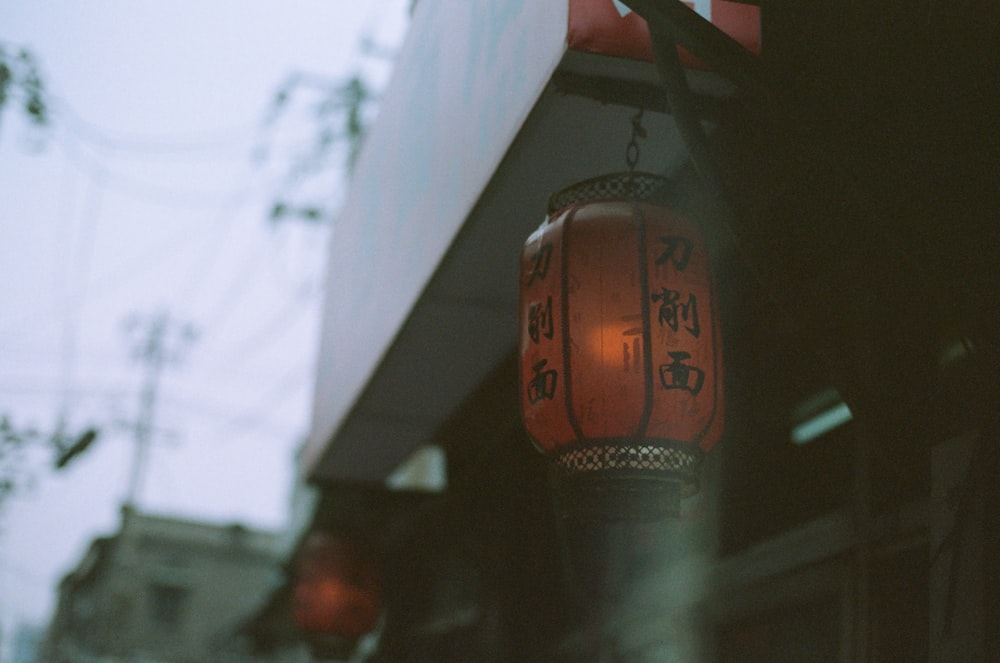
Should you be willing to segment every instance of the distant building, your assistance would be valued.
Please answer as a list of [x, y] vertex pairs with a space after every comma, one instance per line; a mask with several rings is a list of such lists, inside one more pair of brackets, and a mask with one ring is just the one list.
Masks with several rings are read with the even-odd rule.
[[114, 536], [95, 538], [80, 563], [60, 582], [58, 605], [42, 647], [40, 660], [50, 663], [85, 661], [117, 662], [194, 663], [225, 660], [247, 662], [261, 659], [218, 651], [220, 636], [252, 610], [282, 578], [278, 560], [280, 543], [278, 535], [237, 525], [218, 525], [143, 514], [125, 506], [119, 531]]

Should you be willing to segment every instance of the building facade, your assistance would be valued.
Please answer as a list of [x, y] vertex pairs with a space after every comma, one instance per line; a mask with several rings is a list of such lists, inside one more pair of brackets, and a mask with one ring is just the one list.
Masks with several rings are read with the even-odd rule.
[[228, 658], [226, 635], [234, 624], [252, 610], [280, 580], [278, 537], [273, 533], [248, 529], [241, 525], [216, 525], [141, 513], [123, 506], [120, 530], [115, 535], [94, 539], [79, 565], [60, 582], [57, 608], [46, 636], [39, 661], [147, 661], [161, 663], [191, 663], [225, 660], [258, 660], [250, 658]]
[[[384, 564], [384, 611], [368, 661], [986, 661], [998, 655], [1000, 542], [991, 526], [1000, 510], [996, 484], [1000, 270], [996, 269], [999, 140], [993, 128], [998, 10], [983, 4], [756, 1], [596, 0], [420, 0], [377, 121], [364, 143], [333, 242], [313, 422], [303, 475], [324, 494], [303, 532], [340, 529], [378, 542]], [[671, 180], [674, 206], [703, 227], [714, 263], [725, 361], [725, 434], [704, 460], [701, 488], [673, 518], [601, 520], [566, 515], [551, 464], [536, 450], [521, 421], [523, 376], [519, 376], [518, 257], [524, 240], [543, 222], [551, 194], [580, 181], [637, 165]], [[423, 495], [398, 492], [390, 479], [428, 447], [446, 458], [447, 480]]]

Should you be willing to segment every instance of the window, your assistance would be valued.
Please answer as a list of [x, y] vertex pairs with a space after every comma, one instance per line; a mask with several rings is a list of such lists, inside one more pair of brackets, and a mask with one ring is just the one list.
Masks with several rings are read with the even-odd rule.
[[151, 621], [165, 630], [173, 631], [180, 628], [189, 593], [187, 589], [176, 585], [154, 584], [150, 586], [149, 599], [149, 614]]

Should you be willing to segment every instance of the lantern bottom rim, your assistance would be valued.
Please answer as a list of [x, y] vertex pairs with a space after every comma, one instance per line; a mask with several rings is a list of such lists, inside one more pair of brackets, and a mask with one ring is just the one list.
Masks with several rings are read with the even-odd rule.
[[554, 458], [557, 467], [566, 473], [577, 474], [599, 473], [609, 477], [617, 474], [674, 480], [682, 484], [683, 496], [690, 496], [698, 491], [704, 452], [697, 446], [670, 440], [651, 439], [638, 443], [629, 440], [611, 439], [603, 439], [559, 449]]
[[600, 440], [563, 449], [556, 453], [553, 477], [557, 506], [563, 516], [591, 519], [614, 520], [653, 520], [679, 516], [681, 499], [698, 493], [704, 452], [696, 446], [669, 440], [645, 440], [640, 445], [633, 442], [626, 444], [616, 440]]

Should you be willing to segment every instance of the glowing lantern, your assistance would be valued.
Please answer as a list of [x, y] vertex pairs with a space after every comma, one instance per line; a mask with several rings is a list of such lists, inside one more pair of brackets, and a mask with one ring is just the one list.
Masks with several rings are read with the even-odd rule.
[[352, 646], [357, 639], [374, 629], [381, 614], [381, 584], [377, 562], [371, 550], [360, 542], [324, 532], [316, 532], [309, 535], [303, 545], [298, 559], [292, 608], [295, 623], [315, 649], [337, 650], [341, 653]]
[[702, 455], [721, 438], [723, 419], [721, 342], [714, 285], [704, 240], [698, 227], [660, 203], [668, 183], [661, 177], [640, 173], [628, 173], [589, 180], [557, 194], [550, 201], [548, 217], [527, 240], [522, 251], [520, 279], [520, 385], [522, 412], [526, 427], [538, 447], [554, 459], [570, 510], [591, 510], [616, 517], [632, 517], [637, 497], [657, 515], [678, 512], [680, 497], [698, 491]]

